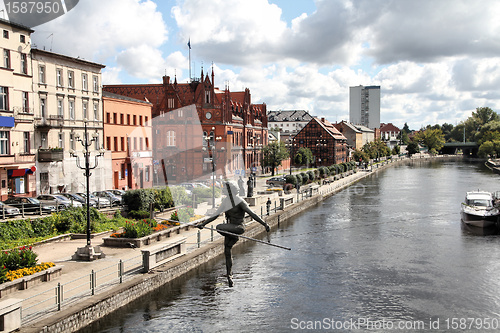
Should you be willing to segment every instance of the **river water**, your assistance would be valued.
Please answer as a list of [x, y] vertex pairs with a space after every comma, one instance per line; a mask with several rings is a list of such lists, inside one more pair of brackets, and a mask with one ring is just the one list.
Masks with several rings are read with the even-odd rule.
[[467, 191], [478, 189], [493, 191], [500, 190], [500, 177], [492, 173], [479, 163], [453, 162], [417, 162], [416, 164], [391, 167], [369, 177], [342, 191], [283, 225], [272, 233], [272, 242], [291, 247], [292, 252], [260, 244], [247, 244], [237, 249], [234, 258], [235, 287], [227, 288], [223, 259], [215, 261], [139, 300], [81, 332], [288, 332], [302, 329], [317, 331], [340, 327], [342, 331], [407, 331], [413, 328], [440, 331], [461, 331], [465, 330], [492, 331], [500, 326], [500, 235], [483, 236], [464, 229], [460, 220], [460, 205]]

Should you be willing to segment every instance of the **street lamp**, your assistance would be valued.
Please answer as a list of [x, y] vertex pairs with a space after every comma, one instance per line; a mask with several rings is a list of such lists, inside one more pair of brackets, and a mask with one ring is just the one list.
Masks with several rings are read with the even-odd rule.
[[[221, 141], [223, 137], [215, 137], [215, 133], [214, 132], [215, 128], [213, 127], [212, 126], [212, 131], [210, 136], [206, 136], [204, 139], [206, 140], [209, 154], [209, 158], [211, 159], [212, 169], [212, 208], [215, 208], [215, 175], [216, 165], [215, 161], [216, 157], [216, 152], [217, 152], [215, 144], [216, 141]], [[221, 152], [225, 152], [225, 147], [221, 147]], [[203, 151], [207, 151], [207, 148], [203, 147]], [[210, 143], [212, 142], [213, 144]]]
[[86, 178], [86, 199], [87, 221], [87, 245], [83, 248], [79, 248], [76, 254], [78, 257], [82, 257], [86, 259], [91, 260], [104, 257], [104, 253], [100, 253], [100, 250], [97, 246], [97, 251], [91, 246], [90, 213], [90, 191], [89, 186], [91, 173], [89, 172], [98, 166], [98, 157], [104, 156], [104, 148], [99, 149], [98, 154], [95, 155], [95, 162], [93, 167], [90, 166], [90, 155], [91, 153], [89, 149], [92, 143], [96, 141], [99, 136], [97, 132], [94, 132], [91, 139], [89, 140], [87, 128], [88, 119], [84, 119], [84, 138], [82, 139], [79, 134], [75, 134], [75, 139], [81, 143], [84, 149], [83, 148], [84, 165], [80, 165], [80, 158], [72, 148], [69, 152], [71, 157], [76, 157], [76, 163], [78, 168], [85, 170], [84, 175]]

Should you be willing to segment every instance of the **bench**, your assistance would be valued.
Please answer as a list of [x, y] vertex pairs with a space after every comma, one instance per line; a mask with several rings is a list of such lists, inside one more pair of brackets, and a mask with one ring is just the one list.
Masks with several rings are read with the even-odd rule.
[[183, 238], [175, 242], [166, 244], [161, 244], [151, 248], [143, 250], [141, 250], [143, 258], [143, 267], [142, 272], [145, 273], [149, 272], [152, 269], [185, 254], [185, 246], [186, 238]]

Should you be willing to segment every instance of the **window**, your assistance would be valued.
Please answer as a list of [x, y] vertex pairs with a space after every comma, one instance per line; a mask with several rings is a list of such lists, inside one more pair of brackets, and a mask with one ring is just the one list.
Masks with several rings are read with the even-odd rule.
[[9, 38], [9, 31], [7, 30], [3, 30], [3, 37], [7, 39]]
[[10, 68], [10, 50], [8, 50], [4, 49], [3, 56], [4, 54], [4, 67], [6, 68]]
[[145, 125], [147, 126], [148, 121], [148, 117], [146, 115], [145, 117]]
[[27, 54], [21, 53], [21, 72], [24, 74], [28, 74], [28, 69]]
[[23, 132], [23, 136], [24, 148], [23, 152], [26, 154], [29, 154], [30, 152], [30, 132]]
[[127, 125], [130, 125], [130, 116], [131, 115], [127, 114]]
[[41, 141], [41, 148], [47, 148], [48, 146], [47, 134], [46, 132], [42, 132], [40, 135]]
[[181, 118], [183, 117], [183, 111], [184, 110], [180, 109], [178, 111], [178, 117]]
[[93, 106], [94, 116], [94, 120], [99, 120], [99, 105], [96, 101]]
[[63, 79], [62, 74], [63, 76], [62, 69], [56, 69], [56, 84], [58, 87], [62, 87], [63, 85]]
[[143, 118], [140, 114], [139, 118], [139, 122], [140, 126], [143, 126]]
[[86, 73], [82, 73], [82, 90], [84, 91], [88, 91], [88, 75]]
[[145, 140], [146, 148], [148, 151], [149, 147], [149, 138], [146, 137]]
[[0, 155], [8, 155], [9, 153], [9, 132], [7, 131], [0, 131]]
[[74, 106], [75, 102], [73, 99], [70, 99], [69, 102], [69, 116], [71, 120], [75, 120], [75, 110]]
[[8, 110], [8, 88], [6, 87], [0, 87], [0, 110]]
[[75, 149], [75, 135], [74, 133], [70, 133], [70, 138], [69, 136], [70, 142], [70, 149], [74, 149], [73, 150]]
[[124, 137], [121, 137], [121, 151], [125, 151], [125, 142]]
[[114, 124], [118, 124], [118, 119], [116, 111], [114, 114], [113, 112], [113, 122]]
[[[94, 148], [95, 150], [99, 150], [101, 148], [100, 146], [100, 142], [98, 134], [95, 139], [95, 143]], [[97, 134], [97, 131], [96, 132]]]
[[106, 113], [106, 123], [109, 124], [110, 122], [110, 113], [108, 113], [110, 112]]
[[107, 150], [111, 150], [111, 137], [107, 136], [109, 137], [106, 137], [106, 146]]
[[133, 125], [135, 126], [137, 124], [136, 119], [136, 115], [133, 115]]
[[134, 145], [133, 146], [134, 151], [137, 151], [137, 137], [134, 137], [133, 140]]
[[63, 99], [61, 98], [57, 100], [57, 104], [58, 116], [64, 118], [64, 112], [63, 103]]
[[139, 147], [140, 151], [143, 151], [143, 139], [141, 136], [139, 139]]
[[113, 151], [118, 151], [118, 138], [116, 137], [114, 137], [114, 147]]
[[26, 36], [21, 34], [20, 37], [20, 41], [21, 43], [25, 43], [26, 41]]
[[99, 87], [98, 76], [95, 76], [94, 74], [93, 79], [93, 90], [94, 92], [98, 92], [99, 91]]
[[124, 115], [122, 114], [120, 114], [120, 124], [123, 125], [124, 123]]
[[46, 112], [46, 97], [44, 96], [42, 97], [40, 97], [40, 115], [42, 119], [45, 119], [47, 115]]
[[68, 71], [68, 87], [70, 88], [74, 88], [74, 72], [72, 71]]
[[82, 107], [83, 115], [83, 119], [88, 119], [88, 101], [84, 100], [83, 99]]
[[167, 131], [167, 146], [175, 146], [175, 132], [173, 131]]
[[150, 181], [150, 168], [151, 167], [147, 166], [145, 168], [145, 181], [148, 182]]
[[210, 91], [206, 91], [205, 94], [205, 103], [210, 103]]
[[26, 113], [30, 113], [29, 102], [29, 96], [28, 92], [22, 92], [22, 112]]
[[64, 146], [64, 134], [62, 133], [58, 133], [58, 147], [63, 148]]
[[168, 98], [167, 103], [167, 107], [170, 108], [174, 108], [174, 99], [172, 98]]
[[39, 83], [44, 84], [46, 83], [45, 66], [39, 66]]
[[125, 177], [126, 164], [124, 163], [122, 163], [121, 166], [121, 176], [122, 178], [120, 179], [124, 179]]

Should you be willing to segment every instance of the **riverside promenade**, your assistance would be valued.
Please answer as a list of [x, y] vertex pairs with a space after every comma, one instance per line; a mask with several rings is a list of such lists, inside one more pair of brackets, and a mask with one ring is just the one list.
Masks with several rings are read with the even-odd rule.
[[[92, 239], [92, 246], [99, 245], [107, 257], [89, 262], [72, 260], [77, 248], [87, 245], [85, 239], [52, 241], [34, 247], [40, 262], [53, 262], [58, 266], [62, 266], [61, 275], [40, 284], [2, 296], [0, 302], [12, 299], [22, 300], [22, 324], [20, 332], [72, 332], [84, 327], [176, 278], [209, 261], [219, 257], [223, 254], [223, 237], [217, 233], [188, 226], [180, 226], [163, 243], [185, 242], [185, 249], [183, 254], [161, 266], [152, 269], [146, 273], [142, 272], [142, 251], [158, 246], [159, 242], [140, 248], [116, 248], [103, 246], [103, 237], [108, 237], [109, 233], [96, 236]], [[408, 163], [423, 158], [404, 158], [376, 165], [366, 170], [361, 170], [329, 183], [320, 186], [314, 183], [309, 186], [303, 186], [299, 195], [294, 189], [291, 194], [280, 196], [276, 193], [260, 195], [266, 199], [251, 207], [257, 214], [264, 214], [263, 218], [271, 225], [271, 233], [281, 221], [283, 222], [372, 173], [379, 171], [395, 164]], [[244, 236], [259, 238], [265, 233], [264, 227], [255, 222], [249, 222]], [[196, 214], [205, 215], [208, 207], [204, 205], [196, 209]], [[270, 214], [268, 217], [265, 202], [269, 196], [272, 201]], [[223, 222], [223, 215], [206, 227], [214, 226]], [[265, 181], [260, 180], [257, 190], [262, 192]], [[248, 240], [242, 238], [236, 246]], [[288, 202], [284, 207], [279, 207], [282, 202]]]

